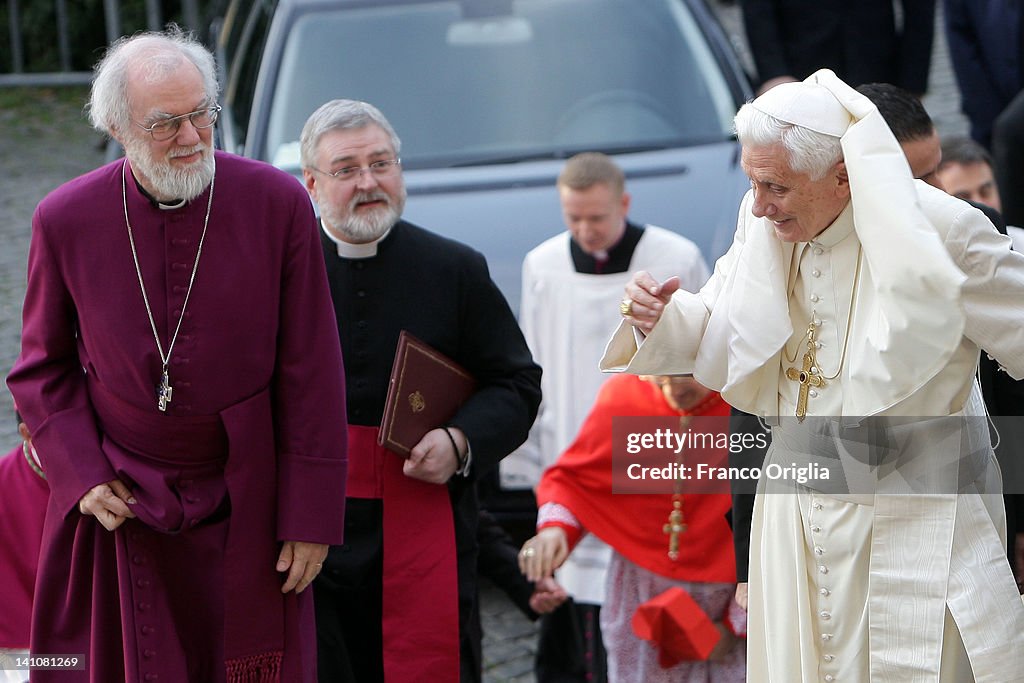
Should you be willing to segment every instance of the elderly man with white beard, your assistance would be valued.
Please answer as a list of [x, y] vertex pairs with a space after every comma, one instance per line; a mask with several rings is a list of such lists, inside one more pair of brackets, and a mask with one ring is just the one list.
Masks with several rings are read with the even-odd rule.
[[50, 487], [30, 637], [32, 653], [77, 657], [77, 670], [33, 670], [32, 681], [281, 681], [309, 683], [316, 680], [311, 585], [331, 544], [341, 542], [346, 460], [343, 368], [311, 205], [298, 182], [270, 166], [212, 150], [212, 127], [219, 111], [214, 59], [202, 45], [174, 30], [125, 38], [112, 45], [96, 69], [89, 106], [92, 122], [125, 146], [126, 156], [61, 186], [42, 201], [34, 214], [21, 354], [7, 381], [40, 452]]
[[[350, 466], [344, 546], [331, 547], [322, 573], [315, 583], [320, 680], [329, 683], [395, 680], [475, 681], [481, 678], [476, 575], [476, 529], [479, 511], [474, 482], [526, 439], [540, 403], [540, 374], [512, 312], [490, 275], [482, 254], [400, 219], [406, 196], [401, 170], [400, 140], [382, 112], [366, 102], [333, 99], [311, 115], [300, 136], [305, 185], [321, 211], [323, 249], [346, 366]], [[448, 423], [428, 431], [406, 460], [376, 444], [397, 341], [403, 329], [460, 363], [476, 378], [477, 388]]]

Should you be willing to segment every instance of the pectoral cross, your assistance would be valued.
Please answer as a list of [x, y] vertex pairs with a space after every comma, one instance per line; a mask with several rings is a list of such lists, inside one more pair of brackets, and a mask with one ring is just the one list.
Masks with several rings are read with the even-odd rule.
[[675, 560], [679, 557], [679, 537], [681, 533], [685, 532], [687, 527], [685, 523], [680, 500], [677, 499], [673, 501], [673, 509], [669, 516], [669, 521], [663, 527], [663, 533], [669, 534], [669, 546], [668, 555], [670, 559]]
[[162, 412], [166, 412], [167, 406], [172, 401], [173, 388], [169, 383], [169, 375], [165, 366], [162, 373], [161, 382], [157, 389], [158, 401], [158, 409]]
[[800, 386], [796, 410], [797, 422], [802, 422], [806, 415], [809, 392], [811, 387], [818, 388], [824, 386], [825, 381], [817, 367], [815, 340], [815, 326], [813, 322], [809, 326], [807, 336], [807, 350], [803, 356], [803, 364], [802, 369], [798, 370], [794, 367], [787, 368], [786, 375], [788, 379], [799, 382]]

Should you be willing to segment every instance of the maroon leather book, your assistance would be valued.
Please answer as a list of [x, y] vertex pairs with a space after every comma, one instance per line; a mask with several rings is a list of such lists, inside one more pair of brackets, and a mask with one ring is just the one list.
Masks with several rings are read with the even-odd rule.
[[475, 390], [476, 381], [467, 371], [454, 361], [403, 329], [399, 337], [377, 443], [405, 458], [427, 432], [446, 424]]

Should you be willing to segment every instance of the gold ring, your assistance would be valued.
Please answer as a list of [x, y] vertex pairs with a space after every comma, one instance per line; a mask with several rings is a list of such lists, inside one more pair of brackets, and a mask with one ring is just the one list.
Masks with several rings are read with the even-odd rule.
[[531, 547], [527, 547], [522, 550], [522, 553], [523, 557], [532, 557], [535, 553], [535, 549]]
[[628, 317], [632, 316], [632, 307], [633, 301], [630, 299], [624, 299], [620, 302], [620, 306], [619, 308], [620, 312], [623, 317]]

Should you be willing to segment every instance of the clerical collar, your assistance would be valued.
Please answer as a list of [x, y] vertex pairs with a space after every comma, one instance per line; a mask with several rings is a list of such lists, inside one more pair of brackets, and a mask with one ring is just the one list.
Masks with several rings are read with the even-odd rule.
[[143, 187], [132, 172], [132, 178], [138, 190], [154, 207], [163, 210], [170, 210], [182, 208], [186, 204], [186, 200], [182, 199], [177, 199], [166, 202], [162, 202], [158, 200]]
[[373, 257], [377, 255], [379, 243], [389, 235], [393, 228], [389, 228], [382, 236], [371, 242], [357, 244], [346, 242], [335, 237], [324, 225], [321, 220], [321, 228], [328, 238], [336, 244], [338, 256], [342, 258], [353, 259], [363, 259]]
[[594, 255], [586, 253], [574, 239], [570, 239], [570, 252], [576, 272], [587, 274], [608, 274], [626, 272], [630, 270], [630, 265], [633, 254], [638, 243], [643, 234], [643, 227], [628, 222], [623, 235], [617, 243], [607, 250], [606, 257], [599, 270], [597, 260]]
[[810, 241], [810, 244], [829, 249], [833, 248], [852, 234], [855, 230], [853, 215], [853, 205], [850, 201], [832, 224]]

